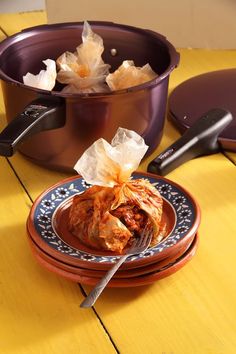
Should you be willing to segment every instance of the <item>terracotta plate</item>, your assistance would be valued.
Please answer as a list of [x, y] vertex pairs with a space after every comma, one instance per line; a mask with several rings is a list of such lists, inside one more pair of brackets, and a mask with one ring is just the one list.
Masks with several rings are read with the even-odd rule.
[[[67, 227], [68, 221], [68, 212], [74, 195], [81, 192], [90, 187], [81, 177], [76, 176], [62, 181], [48, 189], [40, 195], [34, 203], [29, 215], [27, 222], [27, 229], [31, 237], [38, 246], [48, 254], [61, 261], [73, 265], [89, 269], [107, 269], [118, 259], [119, 255], [106, 251], [100, 251], [89, 248], [84, 245], [74, 236], [69, 232]], [[166, 237], [162, 242], [141, 254], [134, 255], [128, 258], [124, 264], [122, 269], [141, 267], [148, 264], [154, 263], [171, 255], [178, 247], [183, 247], [191, 242], [197, 232], [200, 221], [200, 210], [194, 198], [183, 188], [177, 184], [165, 178], [150, 174], [144, 173], [134, 173], [132, 178], [141, 178], [148, 179], [160, 192], [164, 200], [163, 221], [166, 225]]]
[[[130, 278], [112, 278], [106, 287], [133, 287], [146, 285], [151, 284], [158, 280], [166, 277], [173, 274], [184, 266], [188, 262], [192, 259], [195, 254], [197, 248], [198, 242], [198, 236], [196, 236], [193, 241], [191, 245], [185, 253], [179, 258], [172, 263], [156, 271], [151, 272], [146, 274], [137, 276]], [[64, 270], [56, 266], [49, 263], [36, 252], [35, 251], [34, 255], [39, 264], [48, 270], [66, 279], [74, 282], [78, 282], [82, 284], [86, 284], [94, 286], [98, 282], [98, 278], [88, 276], [88, 275], [75, 274], [67, 270]]]
[[[50, 264], [60, 269], [68, 271], [72, 273], [77, 274], [84, 276], [94, 277], [99, 279], [104, 276], [107, 270], [88, 269], [77, 266], [71, 265], [61, 261], [49, 255], [42, 250], [32, 239], [29, 234], [28, 240], [30, 247], [32, 251], [33, 255], [37, 255]], [[191, 244], [177, 249], [175, 253], [169, 257], [163, 259], [157, 262], [143, 266], [144, 267], [133, 268], [125, 270], [119, 269], [112, 278], [125, 278], [132, 277], [149, 273], [155, 271], [157, 271], [170, 264], [174, 262], [186, 252], [191, 245]]]

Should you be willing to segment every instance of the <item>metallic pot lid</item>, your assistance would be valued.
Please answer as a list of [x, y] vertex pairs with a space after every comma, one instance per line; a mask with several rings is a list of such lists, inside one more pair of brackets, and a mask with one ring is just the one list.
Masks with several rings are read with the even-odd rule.
[[227, 150], [236, 151], [236, 69], [227, 69], [225, 70], [215, 71], [199, 75], [185, 81], [175, 88], [170, 95], [169, 100], [169, 115], [170, 119], [179, 130], [182, 133], [194, 124], [199, 117], [213, 108], [222, 108], [231, 112], [234, 118], [231, 124], [225, 128], [218, 138], [222, 148]]

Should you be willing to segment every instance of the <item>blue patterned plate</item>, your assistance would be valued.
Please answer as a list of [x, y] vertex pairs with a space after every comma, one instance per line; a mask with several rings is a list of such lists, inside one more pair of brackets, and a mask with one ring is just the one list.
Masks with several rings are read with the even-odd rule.
[[[62, 181], [48, 189], [39, 196], [32, 206], [27, 222], [27, 229], [31, 237], [44, 252], [66, 263], [90, 269], [108, 269], [119, 257], [119, 255], [106, 251], [100, 251], [89, 248], [84, 245], [74, 236], [67, 230], [68, 217], [69, 209], [74, 195], [82, 192], [86, 189], [90, 187], [81, 177], [75, 176]], [[132, 175], [132, 178], [136, 179], [140, 178], [147, 179], [158, 189], [163, 198], [163, 217], [165, 220], [167, 232], [166, 236], [160, 243], [141, 254], [130, 256], [124, 264], [123, 269], [139, 267], [156, 262], [164, 258], [169, 256], [179, 248], [191, 243], [198, 229], [200, 222], [200, 210], [195, 200], [187, 191], [177, 184], [165, 178], [151, 174], [138, 172]]]

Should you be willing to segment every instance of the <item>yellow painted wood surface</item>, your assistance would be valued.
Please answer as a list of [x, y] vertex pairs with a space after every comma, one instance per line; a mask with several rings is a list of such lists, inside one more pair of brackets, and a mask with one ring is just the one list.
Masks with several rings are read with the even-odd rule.
[[0, 30], [0, 42], [7, 37], [5, 35], [1, 30], [1, 27]]
[[[131, 289], [106, 289], [95, 306], [98, 316], [91, 310], [80, 310], [79, 306], [82, 296], [78, 285], [65, 281], [42, 269], [36, 264], [27, 246], [25, 234], [25, 221], [31, 205], [30, 200], [14, 174], [15, 172], [32, 199], [36, 198], [44, 189], [68, 175], [47, 170], [31, 163], [17, 153], [8, 163], [6, 159], [0, 158], [0, 296], [0, 351], [7, 354], [14, 353], [111, 353], [117, 352], [99, 321], [99, 317], [120, 352], [126, 354], [152, 353], [157, 354], [235, 354], [236, 342], [235, 332], [236, 324], [236, 279], [234, 275], [236, 264], [235, 252], [236, 246], [236, 226], [235, 222], [236, 208], [236, 169], [234, 164], [222, 154], [203, 157], [188, 162], [169, 174], [168, 178], [182, 185], [195, 196], [200, 205], [202, 213], [202, 220], [199, 232], [200, 238], [199, 250], [193, 260], [177, 273], [150, 286]], [[170, 90], [186, 79], [200, 73], [234, 66], [236, 51], [213, 51], [180, 49], [181, 61], [179, 68], [172, 73], [170, 81]], [[180, 135], [167, 120], [162, 141], [155, 153], [139, 167], [145, 171], [148, 162], [158, 153], [174, 141]], [[14, 17], [18, 27], [14, 24], [14, 29], [20, 30], [23, 22], [27, 28], [32, 16], [23, 19], [20, 13]], [[13, 30], [6, 16], [4, 29], [8, 35]], [[0, 123], [3, 127], [4, 106], [0, 100]], [[89, 291], [90, 287], [83, 285], [84, 290]]]
[[0, 14], [0, 29], [2, 29], [8, 36], [18, 32], [22, 30], [23, 29], [47, 23], [47, 17], [45, 11], [36, 11], [34, 12], [24, 12], [17, 14], [13, 13], [5, 14]]
[[84, 311], [78, 307], [83, 298], [79, 286], [64, 280], [42, 269], [35, 261], [31, 254], [26, 236], [25, 222], [32, 204], [5, 158], [0, 158], [0, 165], [0, 296], [1, 309], [0, 314], [0, 352], [21, 354], [32, 353], [102, 353], [115, 353], [113, 346], [95, 314], [91, 311]]
[[225, 153], [226, 157], [228, 157], [232, 162], [233, 163], [236, 165], [236, 153], [235, 152], [231, 152], [227, 151]]

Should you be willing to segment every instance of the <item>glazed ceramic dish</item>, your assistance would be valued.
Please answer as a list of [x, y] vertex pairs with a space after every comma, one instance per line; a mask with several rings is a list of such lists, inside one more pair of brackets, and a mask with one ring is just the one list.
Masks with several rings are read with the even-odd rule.
[[[192, 259], [196, 252], [197, 247], [198, 243], [198, 236], [196, 236], [187, 251], [180, 257], [173, 262], [163, 267], [158, 270], [154, 270], [146, 274], [135, 276], [131, 278], [112, 278], [106, 287], [133, 287], [142, 286], [154, 283], [156, 281], [171, 275], [180, 269], [188, 262]], [[98, 278], [92, 277], [86, 274], [76, 274], [68, 270], [62, 269], [48, 262], [43, 258], [36, 252], [33, 252], [34, 256], [40, 265], [46, 269], [66, 279], [74, 282], [78, 282], [82, 284], [86, 284], [94, 286], [98, 283]]]
[[[105, 270], [109, 268], [117, 261], [120, 256], [111, 252], [105, 251], [98, 251], [87, 247], [68, 231], [68, 213], [74, 195], [81, 192], [90, 187], [81, 177], [75, 176], [60, 182], [48, 189], [40, 195], [34, 203], [29, 215], [27, 222], [27, 229], [30, 236], [37, 246], [47, 254], [60, 261], [68, 264], [87, 269], [96, 269]], [[122, 267], [122, 269], [128, 269], [141, 267], [155, 263], [166, 258], [174, 255], [181, 248], [187, 247], [192, 241], [198, 229], [200, 221], [200, 210], [194, 198], [183, 188], [177, 184], [165, 178], [150, 174], [144, 173], [133, 173], [132, 178], [142, 178], [147, 179], [158, 189], [164, 200], [163, 220], [166, 226], [165, 237], [162, 242], [143, 253], [129, 257]]]
[[[77, 266], [71, 265], [61, 261], [49, 255], [42, 250], [32, 239], [29, 234], [28, 240], [30, 247], [32, 251], [33, 255], [37, 255], [49, 264], [66, 271], [83, 276], [87, 276], [97, 278], [99, 279], [105, 275], [106, 271], [107, 270], [88, 269]], [[119, 269], [112, 278], [131, 278], [135, 276], [143, 275], [155, 271], [157, 271], [170, 264], [174, 262], [184, 254], [188, 250], [191, 245], [188, 245], [183, 248], [179, 248], [176, 253], [160, 261], [150, 264], [143, 266], [144, 267], [133, 268], [125, 270]]]

